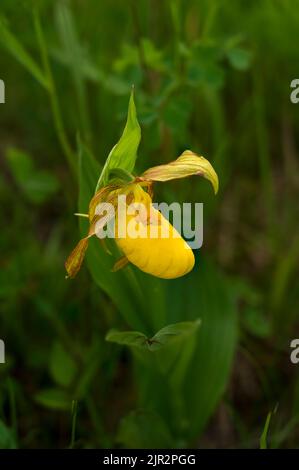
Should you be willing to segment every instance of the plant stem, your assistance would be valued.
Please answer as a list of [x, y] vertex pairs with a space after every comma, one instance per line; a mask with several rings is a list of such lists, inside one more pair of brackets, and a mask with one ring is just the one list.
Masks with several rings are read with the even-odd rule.
[[72, 449], [74, 448], [75, 442], [76, 426], [77, 416], [77, 412], [78, 404], [77, 400], [73, 400], [72, 403], [72, 416], [71, 435], [71, 440], [69, 448]]
[[13, 383], [10, 377], [9, 379], [8, 377], [7, 382], [8, 390], [10, 407], [11, 413], [11, 424], [13, 431], [16, 444], [17, 445], [18, 438], [17, 427], [17, 415], [16, 406], [15, 391]]
[[65, 130], [58, 99], [54, 80], [49, 60], [46, 44], [41, 25], [38, 11], [37, 11], [36, 7], [33, 11], [34, 24], [37, 40], [39, 47], [44, 70], [49, 84], [48, 90], [54, 123], [58, 138], [69, 165], [74, 174], [76, 173], [75, 155], [72, 150]]

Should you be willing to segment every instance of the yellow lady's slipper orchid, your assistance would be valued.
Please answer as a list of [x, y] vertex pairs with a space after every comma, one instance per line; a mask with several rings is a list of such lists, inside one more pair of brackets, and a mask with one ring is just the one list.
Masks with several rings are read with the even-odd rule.
[[[96, 206], [102, 202], [109, 202], [115, 206], [115, 242], [125, 256], [116, 264], [114, 270], [120, 269], [130, 262], [146, 273], [162, 278], [171, 279], [182, 276], [191, 271], [194, 265], [194, 256], [192, 250], [176, 230], [161, 213], [152, 206], [151, 189], [154, 181], [167, 181], [194, 175], [206, 177], [212, 184], [216, 194], [218, 190], [218, 177], [211, 164], [204, 157], [198, 156], [190, 151], [185, 151], [178, 159], [168, 164], [155, 167], [149, 169], [129, 183], [121, 182], [110, 184], [100, 189], [91, 200], [89, 207], [90, 228], [87, 236], [81, 240], [66, 261], [65, 266], [69, 277], [74, 277], [80, 269], [91, 236], [95, 235], [97, 230], [101, 230], [109, 221], [112, 215], [100, 216], [96, 214]], [[126, 204], [120, 209], [118, 199], [120, 195], [126, 196]], [[133, 202], [137, 210], [129, 213], [127, 209]], [[146, 208], [145, 215], [138, 211], [138, 204]], [[144, 191], [143, 187], [147, 188], [148, 192]]]

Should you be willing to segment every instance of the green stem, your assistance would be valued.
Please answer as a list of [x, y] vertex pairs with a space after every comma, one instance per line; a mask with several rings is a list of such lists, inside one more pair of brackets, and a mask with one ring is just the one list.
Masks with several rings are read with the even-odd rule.
[[72, 405], [72, 419], [71, 436], [71, 440], [69, 448], [72, 449], [74, 448], [75, 442], [76, 427], [77, 415], [78, 402], [75, 400], [73, 400]]
[[54, 80], [49, 60], [46, 44], [41, 25], [38, 11], [34, 8], [33, 14], [35, 31], [39, 47], [44, 70], [49, 84], [48, 90], [52, 112], [53, 118], [58, 139], [71, 169], [75, 174], [76, 172], [75, 155], [72, 150], [65, 130], [59, 104]]
[[11, 426], [13, 430], [15, 441], [17, 446], [18, 437], [17, 428], [17, 415], [16, 406], [15, 391], [13, 383], [10, 377], [9, 379], [8, 377], [7, 382], [8, 390], [10, 407], [11, 413]]

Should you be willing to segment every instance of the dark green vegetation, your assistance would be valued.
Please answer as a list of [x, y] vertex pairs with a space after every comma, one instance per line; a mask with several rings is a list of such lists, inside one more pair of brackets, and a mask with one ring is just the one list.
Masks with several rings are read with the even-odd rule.
[[[290, 82], [299, 75], [298, 29], [299, 25], [299, 4], [297, 0], [228, 1], [212, 0], [139, 0], [34, 1], [0, 0], [0, 77], [6, 83], [6, 103], [0, 105], [1, 203], [0, 337], [6, 342], [6, 365], [0, 364], [0, 447], [84, 447], [107, 446], [140, 447], [259, 447], [290, 447], [298, 445], [299, 397], [298, 367], [289, 363], [290, 340], [298, 336], [298, 267], [299, 247], [298, 214], [299, 178], [297, 158], [299, 107], [289, 102]], [[80, 237], [75, 211], [85, 212], [105, 159], [123, 130], [132, 82], [142, 135], [135, 172], [172, 160], [188, 147], [210, 159], [220, 178], [220, 192], [215, 198], [208, 182], [197, 178], [155, 185], [155, 201], [204, 201], [204, 247], [197, 256], [196, 268], [188, 276], [172, 281], [158, 280], [131, 268], [118, 273], [109, 272], [115, 260], [104, 254], [98, 240], [93, 240], [83, 269], [74, 280], [65, 280], [64, 260]], [[145, 342], [166, 325], [188, 321], [177, 339], [157, 349]], [[144, 347], [134, 347], [134, 334], [117, 344], [104, 339], [110, 329], [139, 331], [146, 336]], [[266, 418], [273, 409], [269, 430]]]

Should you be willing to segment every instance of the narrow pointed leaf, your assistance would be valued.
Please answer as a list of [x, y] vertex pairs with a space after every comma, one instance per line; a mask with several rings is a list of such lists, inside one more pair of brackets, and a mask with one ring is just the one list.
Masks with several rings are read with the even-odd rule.
[[80, 269], [87, 249], [88, 247], [88, 239], [87, 237], [80, 240], [67, 259], [65, 263], [65, 267], [68, 274], [68, 277], [73, 278], [74, 278]]
[[272, 412], [268, 412], [267, 416], [262, 434], [260, 438], [260, 449], [267, 449], [268, 447], [267, 439], [270, 425], [271, 418], [272, 416]]
[[107, 213], [104, 217], [95, 215], [90, 225], [88, 236], [80, 240], [74, 249], [69, 256], [65, 264], [65, 267], [69, 277], [74, 278], [80, 269], [85, 256], [86, 251], [88, 247], [89, 239], [91, 237], [101, 230], [109, 221], [114, 215], [113, 213]]
[[132, 89], [129, 103], [127, 119], [126, 125], [122, 135], [118, 143], [112, 149], [107, 159], [104, 167], [97, 184], [96, 191], [107, 184], [109, 179], [109, 173], [113, 169], [120, 168], [125, 171], [131, 173], [134, 168], [137, 155], [137, 152], [141, 137], [141, 132], [136, 113], [136, 109], [134, 101], [134, 94]]

